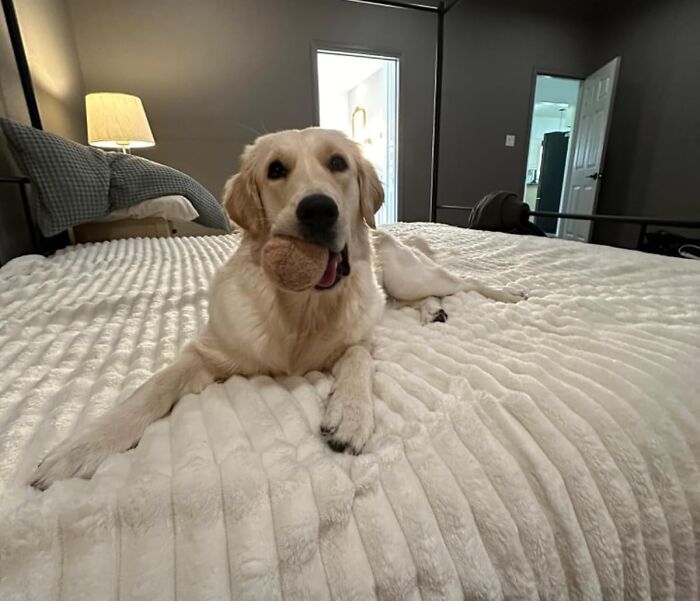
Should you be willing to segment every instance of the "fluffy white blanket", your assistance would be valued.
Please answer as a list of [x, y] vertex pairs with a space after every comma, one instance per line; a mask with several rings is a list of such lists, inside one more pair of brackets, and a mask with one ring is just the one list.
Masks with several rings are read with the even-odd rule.
[[319, 422], [331, 382], [324, 374], [276, 380], [235, 378], [183, 399], [169, 416], [149, 428], [138, 448], [108, 460], [91, 481], [65, 480], [41, 494], [22, 484], [38, 460], [71, 431], [125, 397], [157, 369], [165, 365], [205, 321], [207, 280], [235, 247], [236, 237], [129, 240], [72, 248], [50, 259], [26, 257], [0, 269], [0, 596], [1, 600], [313, 599], [698, 599], [700, 544], [700, 263], [574, 243], [473, 232], [437, 225], [400, 225], [391, 229], [400, 236], [420, 233], [439, 249], [452, 269], [495, 285], [514, 284], [529, 291], [530, 300], [514, 305], [495, 304], [471, 292], [446, 299], [449, 322], [421, 326], [415, 309], [389, 310], [376, 336], [376, 432], [364, 454], [356, 457], [332, 453], [318, 437]]

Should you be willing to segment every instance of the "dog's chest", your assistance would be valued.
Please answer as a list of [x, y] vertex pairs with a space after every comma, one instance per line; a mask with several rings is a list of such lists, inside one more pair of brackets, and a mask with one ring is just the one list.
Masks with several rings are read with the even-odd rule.
[[276, 340], [271, 339], [268, 351], [283, 372], [290, 374], [303, 374], [310, 371], [330, 369], [350, 345], [359, 343], [368, 338], [370, 334], [360, 312], [347, 308], [334, 315], [318, 315], [311, 311], [300, 320], [281, 337], [278, 330]]
[[373, 331], [383, 312], [385, 300], [368, 263], [356, 262], [352, 275], [333, 291], [302, 294], [280, 292], [245, 262], [217, 278], [211, 294], [209, 333], [204, 338], [203, 346], [211, 356], [211, 363], [224, 374], [302, 375], [310, 371], [330, 369], [349, 346], [370, 342]]
[[278, 315], [276, 319], [267, 321], [270, 334], [268, 341], [268, 357], [274, 357], [274, 362], [283, 373], [302, 374], [315, 370], [326, 370], [331, 368], [349, 346], [369, 342], [376, 324], [381, 314], [385, 302], [378, 289], [376, 294], [354, 294], [344, 297], [342, 301], [330, 306], [318, 306], [310, 305], [293, 315]]

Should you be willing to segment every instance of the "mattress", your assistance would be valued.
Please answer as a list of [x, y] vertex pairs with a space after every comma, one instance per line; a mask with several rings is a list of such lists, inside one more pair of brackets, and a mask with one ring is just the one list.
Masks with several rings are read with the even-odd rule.
[[124, 240], [69, 248], [51, 258], [23, 257], [0, 269], [0, 600], [345, 599], [698, 599], [700, 548], [700, 263], [565, 241], [476, 232], [441, 225], [405, 224], [390, 228], [398, 237], [419, 234], [428, 239], [451, 269], [493, 285], [511, 285], [528, 290], [529, 300], [509, 306], [466, 292], [444, 300], [450, 321], [422, 326], [416, 308], [389, 308], [376, 333], [374, 383], [376, 431], [361, 456], [337, 454], [326, 447], [317, 432], [332, 377], [319, 373], [281, 379], [235, 377], [180, 400], [171, 415], [149, 427], [137, 448], [107, 460], [92, 480], [63, 480], [42, 493], [23, 485], [34, 466], [51, 447], [125, 397], [173, 357], [207, 320], [207, 281], [236, 247], [236, 236]]

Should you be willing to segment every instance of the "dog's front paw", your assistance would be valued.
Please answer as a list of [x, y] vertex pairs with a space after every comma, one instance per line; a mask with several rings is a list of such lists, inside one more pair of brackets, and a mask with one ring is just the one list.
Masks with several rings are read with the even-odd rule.
[[337, 390], [329, 399], [325, 415], [321, 424], [321, 432], [331, 449], [337, 452], [347, 452], [355, 455], [359, 454], [374, 431], [374, 416], [372, 399], [358, 399], [348, 398]]
[[93, 475], [97, 468], [110, 453], [99, 443], [82, 442], [78, 443], [68, 440], [58, 446], [46, 456], [33, 473], [30, 482], [31, 486], [40, 490], [45, 490], [56, 481], [76, 477], [88, 479]]

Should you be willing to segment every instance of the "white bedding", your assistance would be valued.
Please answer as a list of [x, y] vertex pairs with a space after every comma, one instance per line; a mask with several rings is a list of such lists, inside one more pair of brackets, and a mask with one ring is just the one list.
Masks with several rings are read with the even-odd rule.
[[150, 427], [136, 450], [111, 458], [91, 481], [70, 480], [39, 493], [21, 484], [45, 452], [75, 429], [129, 394], [153, 372], [167, 363], [205, 321], [207, 280], [235, 246], [235, 237], [128, 240], [72, 248], [51, 259], [25, 257], [0, 269], [0, 600], [206, 599], [698, 599], [700, 549], [700, 263], [561, 241], [481, 233], [434, 225], [400, 225], [391, 229], [400, 236], [420, 233], [446, 254], [444, 259], [454, 270], [497, 285], [514, 284], [529, 291], [530, 299], [516, 305], [497, 304], [472, 293], [445, 299], [449, 322], [421, 326], [414, 309], [389, 310], [376, 336], [376, 433], [362, 456], [336, 455], [322, 443], [317, 430], [331, 379], [321, 374], [278, 380], [236, 378], [184, 398], [167, 418]]

